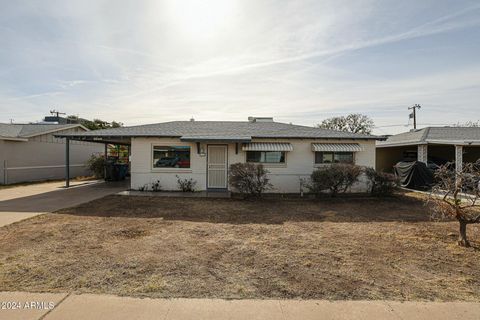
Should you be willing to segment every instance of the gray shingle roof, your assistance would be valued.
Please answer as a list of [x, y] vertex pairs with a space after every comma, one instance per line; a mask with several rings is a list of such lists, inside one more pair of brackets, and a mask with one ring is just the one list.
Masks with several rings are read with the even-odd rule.
[[25, 138], [42, 134], [49, 132], [62, 130], [77, 127], [80, 125], [76, 124], [69, 124], [65, 125], [53, 124], [4, 124], [0, 123], [0, 137], [7, 138]]
[[20, 133], [22, 129], [22, 126], [18, 125], [0, 124], [0, 137], [18, 138]]
[[92, 131], [72, 135], [60, 135], [64, 136], [97, 137], [178, 137], [188, 139], [203, 139], [207, 137], [213, 139], [217, 140], [221, 138], [227, 140], [242, 140], [254, 138], [312, 138], [343, 139], [380, 139], [380, 137], [371, 135], [357, 134], [311, 127], [274, 122], [245, 122], [223, 121], [174, 121], [170, 122], [118, 128]]
[[376, 143], [379, 146], [399, 145], [412, 144], [435, 143], [455, 144], [453, 143], [468, 143], [472, 142], [476, 143], [480, 143], [480, 127], [428, 127], [416, 130], [391, 136], [385, 141]]

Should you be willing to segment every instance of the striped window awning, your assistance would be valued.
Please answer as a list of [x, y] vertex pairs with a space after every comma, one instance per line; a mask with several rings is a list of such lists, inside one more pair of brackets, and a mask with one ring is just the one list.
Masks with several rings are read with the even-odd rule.
[[257, 143], [247, 143], [242, 146], [242, 150], [245, 151], [293, 151], [293, 146], [289, 143], [267, 143], [259, 142]]
[[363, 151], [363, 148], [357, 143], [312, 143], [312, 151], [317, 152], [358, 152]]

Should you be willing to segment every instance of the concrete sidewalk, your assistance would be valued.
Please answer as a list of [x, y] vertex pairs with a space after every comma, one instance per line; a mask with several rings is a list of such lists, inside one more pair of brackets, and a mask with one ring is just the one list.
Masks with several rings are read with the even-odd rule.
[[73, 206], [125, 190], [129, 187], [127, 182], [114, 182], [108, 183], [96, 181], [94, 182], [73, 182], [71, 188], [65, 190], [63, 182], [53, 182], [36, 184], [0, 189], [0, 227], [37, 215], [62, 209]]
[[[254, 319], [304, 320], [323, 319], [327, 320], [340, 319], [388, 319], [397, 320], [402, 319], [421, 320], [425, 319], [446, 320], [480, 320], [480, 303], [456, 302], [406, 302], [382, 301], [341, 301], [309, 300], [232, 300], [210, 299], [146, 299], [89, 294], [77, 295], [37, 293], [0, 292], [0, 302], [13, 301], [23, 304], [29, 301], [29, 307], [34, 302], [44, 302], [45, 309], [40, 310], [36, 309], [0, 310], [0, 319], [43, 319], [47, 320], [62, 319], [76, 319], [80, 320], [101, 319], [157, 319], [170, 320], [193, 319], [197, 320], [206, 319], [212, 320], [241, 319], [256, 320]], [[54, 303], [53, 309], [48, 309], [48, 302]]]

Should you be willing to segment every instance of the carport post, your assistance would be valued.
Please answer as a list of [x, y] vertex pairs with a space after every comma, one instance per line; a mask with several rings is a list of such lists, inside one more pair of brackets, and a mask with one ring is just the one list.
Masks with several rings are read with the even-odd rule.
[[455, 164], [456, 172], [461, 172], [463, 169], [463, 146], [461, 145], [455, 145]]
[[66, 141], [66, 145], [65, 162], [65, 187], [68, 188], [69, 188], [70, 184], [70, 154], [69, 152], [70, 140], [67, 136]]
[[428, 145], [426, 144], [422, 144], [424, 145], [418, 145], [417, 148], [417, 161], [427, 164], [428, 158]]
[[104, 145], [104, 160], [105, 158], [104, 167], [104, 179], [106, 182], [107, 176], [107, 171], [106, 167], [108, 158], [108, 145], [106, 142]]

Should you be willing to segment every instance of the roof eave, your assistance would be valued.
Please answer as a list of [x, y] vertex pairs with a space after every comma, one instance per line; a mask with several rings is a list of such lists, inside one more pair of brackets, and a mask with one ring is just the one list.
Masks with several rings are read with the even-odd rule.
[[80, 124], [74, 124], [63, 127], [46, 131], [44, 131], [28, 135], [22, 135], [22, 138], [29, 138], [37, 136], [42, 135], [48, 134], [64, 130], [66, 130], [74, 128], [81, 128], [85, 130], [85, 131], [89, 131], [89, 129]]
[[12, 137], [4, 137], [0, 136], [0, 140], [10, 141], [23, 142], [27, 142], [30, 141], [26, 138]]
[[387, 139], [388, 138], [375, 136], [369, 137], [333, 137], [311, 136], [275, 136], [269, 135], [271, 136], [252, 136], [252, 138], [263, 139], [314, 139], [335, 140], [376, 140], [383, 141]]
[[80, 137], [95, 138], [150, 138], [154, 137], [167, 138], [179, 138], [182, 136], [174, 135], [163, 135], [141, 134], [132, 134], [110, 135], [102, 135], [84, 134], [86, 135], [80, 134], [57, 134], [59, 135], [54, 135], [55, 137], [60, 138], [76, 138]]
[[432, 144], [439, 144], [458, 145], [462, 145], [466, 146], [473, 145], [475, 146], [480, 145], [480, 141], [476, 140], [452, 140], [448, 141], [442, 140], [437, 140], [429, 139], [425, 142]]
[[244, 143], [248, 143], [252, 141], [252, 139], [250, 138], [227, 138], [221, 137], [217, 138], [213, 137], [214, 138], [208, 137], [203, 138], [201, 137], [196, 138], [194, 137], [185, 137], [187, 138], [180, 137], [180, 140], [184, 142], [229, 142]]
[[377, 149], [378, 148], [389, 147], [396, 147], [407, 146], [420, 145], [427, 144], [426, 142], [418, 141], [414, 141], [410, 142], [404, 142], [386, 143], [382, 143], [376, 144]]
[[394, 147], [408, 146], [419, 145], [431, 144], [444, 145], [451, 145], [474, 146], [480, 146], [480, 141], [474, 140], [475, 141], [455, 140], [433, 140], [427, 139], [429, 140], [423, 141], [405, 142], [385, 143], [381, 143], [376, 145], [377, 148]]

